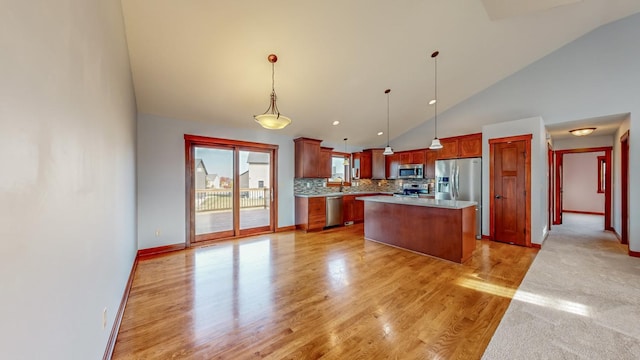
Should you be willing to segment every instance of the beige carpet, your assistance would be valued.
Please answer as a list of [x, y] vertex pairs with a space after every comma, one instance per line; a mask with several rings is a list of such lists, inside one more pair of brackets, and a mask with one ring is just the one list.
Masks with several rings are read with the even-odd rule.
[[523, 280], [483, 356], [486, 360], [501, 359], [640, 359], [640, 258], [628, 257], [626, 246], [620, 245], [612, 233], [603, 231], [603, 216], [564, 213], [564, 225], [552, 226], [552, 231]]

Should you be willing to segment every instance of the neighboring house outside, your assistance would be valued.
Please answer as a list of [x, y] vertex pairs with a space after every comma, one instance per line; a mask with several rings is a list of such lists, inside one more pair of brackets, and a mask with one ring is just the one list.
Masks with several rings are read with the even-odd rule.
[[207, 188], [207, 178], [208, 172], [204, 163], [201, 159], [196, 159], [195, 169], [196, 173], [195, 180], [195, 189], [199, 190]]
[[206, 177], [206, 188], [209, 189], [214, 188], [216, 189], [221, 188], [221, 179], [219, 175], [215, 174], [207, 174]]
[[251, 188], [270, 188], [269, 178], [270, 180], [270, 161], [268, 153], [251, 152], [247, 158], [247, 162], [249, 166], [248, 187]]

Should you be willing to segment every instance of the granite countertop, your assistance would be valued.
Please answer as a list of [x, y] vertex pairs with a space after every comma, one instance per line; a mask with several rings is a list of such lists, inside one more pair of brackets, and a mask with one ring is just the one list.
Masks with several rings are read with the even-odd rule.
[[355, 192], [352, 191], [348, 192], [336, 192], [317, 194], [294, 194], [295, 197], [320, 197], [335, 196], [354, 195], [379, 194], [384, 194], [391, 195], [394, 193], [392, 192], [370, 191], [363, 191]]
[[356, 198], [358, 200], [386, 203], [404, 205], [434, 207], [454, 209], [460, 209], [477, 205], [477, 203], [473, 201], [447, 200], [437, 200], [433, 198], [398, 197], [380, 196], [370, 196], [366, 197]]

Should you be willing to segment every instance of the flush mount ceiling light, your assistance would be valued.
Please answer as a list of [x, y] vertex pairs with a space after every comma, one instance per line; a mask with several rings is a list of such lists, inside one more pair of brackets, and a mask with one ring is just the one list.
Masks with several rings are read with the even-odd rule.
[[441, 149], [443, 147], [437, 135], [437, 98], [438, 100], [437, 93], [437, 56], [439, 55], [439, 51], [436, 51], [431, 54], [431, 56], [434, 60], [434, 66], [435, 82], [434, 80], [435, 88], [435, 99], [432, 101], [435, 106], [435, 115], [434, 119], [435, 129], [435, 136], [429, 148], [433, 150]]
[[277, 101], [277, 97], [274, 86], [274, 65], [278, 59], [275, 54], [270, 54], [267, 59], [271, 63], [272, 67], [272, 91], [270, 97], [270, 104], [266, 112], [260, 115], [255, 115], [254, 117], [256, 121], [264, 128], [273, 130], [276, 129], [281, 129], [285, 127], [291, 123], [291, 121], [288, 117], [281, 115], [278, 109], [276, 101]]
[[569, 131], [572, 135], [577, 136], [584, 136], [589, 135], [597, 128], [592, 128], [586, 128], [574, 129]]
[[394, 154], [389, 144], [389, 94], [391, 91], [390, 89], [386, 89], [384, 94], [387, 94], [387, 145], [384, 150], [383, 155], [392, 155]]

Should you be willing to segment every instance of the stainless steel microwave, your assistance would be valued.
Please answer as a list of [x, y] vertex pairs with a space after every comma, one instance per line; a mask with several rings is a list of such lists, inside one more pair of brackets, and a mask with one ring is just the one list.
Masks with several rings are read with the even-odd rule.
[[423, 164], [406, 164], [398, 166], [398, 174], [397, 179], [415, 179], [419, 178], [420, 179], [424, 177], [423, 172]]

